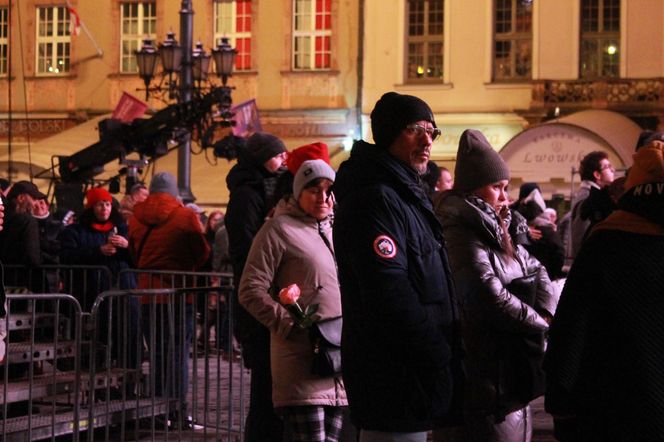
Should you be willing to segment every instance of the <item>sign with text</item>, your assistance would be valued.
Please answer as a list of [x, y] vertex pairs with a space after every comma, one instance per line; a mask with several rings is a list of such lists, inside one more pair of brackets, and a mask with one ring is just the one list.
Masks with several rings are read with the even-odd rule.
[[24, 119], [0, 120], [0, 139], [7, 139], [11, 132], [11, 136], [13, 140], [22, 139], [27, 139], [28, 135], [39, 139], [59, 133], [66, 129], [70, 128], [76, 125], [75, 121], [71, 119], [40, 119]]
[[578, 169], [581, 159], [587, 154], [593, 151], [605, 151], [609, 155], [609, 159], [617, 167], [621, 169], [624, 165], [614, 150], [605, 140], [594, 133], [576, 126], [561, 124], [546, 124], [524, 131], [506, 145], [501, 154], [508, 164], [513, 176], [521, 178], [525, 181], [535, 181], [539, 182], [557, 179], [570, 180], [572, 167]]

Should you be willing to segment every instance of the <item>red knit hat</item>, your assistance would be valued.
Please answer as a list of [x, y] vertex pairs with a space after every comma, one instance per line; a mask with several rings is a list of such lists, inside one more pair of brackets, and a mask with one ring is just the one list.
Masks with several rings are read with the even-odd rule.
[[99, 187], [96, 188], [91, 188], [87, 191], [86, 196], [86, 203], [85, 207], [89, 208], [93, 206], [100, 201], [107, 201], [112, 204], [112, 196], [106, 189]]
[[330, 159], [327, 144], [320, 142], [305, 145], [297, 148], [290, 152], [287, 158], [286, 164], [289, 171], [294, 175], [296, 174], [303, 161], [319, 159], [330, 165]]

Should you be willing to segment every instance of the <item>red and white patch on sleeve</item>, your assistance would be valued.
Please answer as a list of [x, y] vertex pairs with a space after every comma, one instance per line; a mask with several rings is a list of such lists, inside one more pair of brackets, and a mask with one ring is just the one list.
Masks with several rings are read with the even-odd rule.
[[375, 252], [379, 257], [383, 258], [390, 259], [395, 257], [397, 253], [397, 248], [394, 240], [386, 235], [380, 235], [373, 241], [373, 248]]

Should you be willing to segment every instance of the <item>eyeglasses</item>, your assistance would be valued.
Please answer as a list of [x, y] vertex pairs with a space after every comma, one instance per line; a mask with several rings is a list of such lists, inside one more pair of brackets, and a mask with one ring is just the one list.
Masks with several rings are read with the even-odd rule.
[[435, 141], [442, 133], [440, 129], [436, 128], [427, 128], [421, 125], [417, 124], [411, 124], [407, 126], [406, 125], [406, 129], [413, 133], [418, 137], [420, 137], [426, 133], [430, 137], [432, 141]]
[[611, 164], [606, 164], [600, 167], [600, 171], [607, 170], [605, 169], [610, 169], [610, 170], [615, 172], [615, 167]]

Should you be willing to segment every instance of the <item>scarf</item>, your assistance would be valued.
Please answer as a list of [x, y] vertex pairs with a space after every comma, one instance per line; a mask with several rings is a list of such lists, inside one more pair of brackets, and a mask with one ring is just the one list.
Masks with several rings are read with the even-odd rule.
[[486, 215], [495, 222], [496, 228], [495, 234], [498, 239], [502, 238], [505, 234], [503, 227], [503, 220], [505, 226], [510, 226], [512, 218], [512, 214], [511, 211], [507, 211], [503, 219], [500, 216], [492, 206], [488, 204], [481, 198], [473, 194], [468, 194], [466, 197], [466, 201]]
[[91, 223], [91, 228], [96, 231], [100, 232], [105, 233], [109, 232], [114, 226], [114, 224], [110, 221], [106, 221], [105, 223], [101, 223], [95, 222]]

